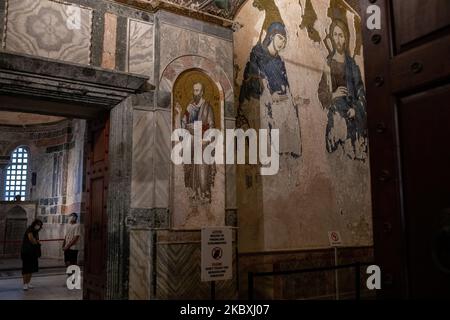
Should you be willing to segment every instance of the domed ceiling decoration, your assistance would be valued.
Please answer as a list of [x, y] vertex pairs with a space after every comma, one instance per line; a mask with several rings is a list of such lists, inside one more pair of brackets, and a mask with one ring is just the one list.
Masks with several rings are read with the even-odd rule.
[[58, 122], [63, 120], [67, 118], [52, 116], [44, 115], [29, 113], [25, 113], [4, 111], [0, 111], [0, 125], [8, 125], [23, 126], [32, 125], [45, 124]]

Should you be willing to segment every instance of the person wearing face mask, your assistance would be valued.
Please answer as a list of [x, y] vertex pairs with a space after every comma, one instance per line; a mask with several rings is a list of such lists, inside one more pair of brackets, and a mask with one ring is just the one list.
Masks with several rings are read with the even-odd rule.
[[30, 284], [32, 273], [38, 272], [39, 267], [38, 263], [38, 259], [41, 255], [41, 251], [39, 239], [39, 232], [42, 228], [43, 224], [41, 220], [36, 219], [27, 229], [24, 235], [21, 251], [21, 257], [23, 264], [22, 270], [23, 280], [23, 288], [25, 291], [34, 287]]
[[66, 227], [66, 233], [65, 238], [63, 244], [64, 255], [64, 259], [66, 266], [77, 265], [78, 252], [80, 248], [80, 237], [81, 233], [80, 229], [80, 225], [77, 223], [78, 217], [77, 213], [72, 213], [70, 216], [70, 223]]

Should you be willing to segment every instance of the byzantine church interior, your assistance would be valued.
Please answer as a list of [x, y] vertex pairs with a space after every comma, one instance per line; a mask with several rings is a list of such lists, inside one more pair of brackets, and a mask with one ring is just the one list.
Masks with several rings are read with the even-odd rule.
[[[201, 281], [201, 228], [230, 227], [232, 231], [232, 278], [215, 284], [216, 299], [247, 299], [250, 294], [256, 299], [352, 299], [356, 293], [370, 300], [376, 295], [362, 283], [355, 289], [355, 268], [289, 275], [290, 270], [313, 269], [337, 265], [372, 264], [375, 259], [371, 167], [366, 91], [365, 44], [363, 40], [364, 13], [361, 0], [71, 0], [1, 0], [0, 13], [0, 259], [18, 262], [22, 235], [34, 219], [42, 220], [42, 261], [56, 267], [61, 266], [61, 243], [72, 212], [79, 213], [83, 245], [78, 258], [83, 271], [82, 299], [211, 299], [211, 283]], [[243, 146], [245, 163], [173, 163], [174, 129], [194, 134], [195, 121], [201, 121], [200, 134], [214, 128], [224, 135], [223, 146], [235, 141], [224, 134], [228, 130], [254, 130], [255, 134]], [[277, 154], [276, 174], [264, 174], [261, 154], [250, 162], [250, 152], [263, 148]], [[289, 274], [253, 278], [249, 287], [249, 273], [284, 272]], [[197, 149], [189, 157], [183, 148], [183, 159], [194, 160]], [[329, 243], [338, 234], [339, 246]], [[203, 153], [207, 147], [204, 141], [199, 148]], [[357, 269], [363, 279], [366, 272]]]

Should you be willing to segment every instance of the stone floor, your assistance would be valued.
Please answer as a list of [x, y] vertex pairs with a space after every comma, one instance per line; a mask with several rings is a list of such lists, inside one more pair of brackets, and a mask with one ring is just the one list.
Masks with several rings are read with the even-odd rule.
[[58, 270], [51, 270], [51, 272], [41, 271], [33, 276], [31, 283], [35, 288], [25, 291], [23, 289], [22, 279], [20, 276], [6, 277], [0, 277], [0, 300], [82, 300], [82, 290], [68, 290], [66, 283], [67, 276], [64, 274], [65, 270], [64, 268]]
[[[3, 272], [7, 270], [17, 269], [21, 269], [22, 265], [22, 262], [20, 258], [4, 258], [0, 256], [0, 272]], [[44, 258], [40, 258], [39, 261], [39, 267], [42, 268], [64, 267], [64, 262], [62, 259]]]
[[66, 283], [67, 276], [65, 273], [66, 269], [62, 260], [57, 259], [43, 258], [39, 259], [39, 272], [33, 275], [31, 283], [35, 288], [24, 291], [23, 286], [21, 273], [22, 261], [16, 258], [4, 258], [0, 260], [0, 300], [82, 300], [82, 290], [68, 290]]

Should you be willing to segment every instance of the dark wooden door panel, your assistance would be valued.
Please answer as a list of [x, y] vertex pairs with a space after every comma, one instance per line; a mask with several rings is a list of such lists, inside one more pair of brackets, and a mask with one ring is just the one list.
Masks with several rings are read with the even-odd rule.
[[[14, 240], [21, 239], [27, 228], [27, 219], [7, 219], [6, 222], [5, 240]], [[13, 255], [17, 256], [20, 255], [21, 249], [21, 243], [6, 243], [5, 241], [3, 253], [6, 255]]]
[[427, 37], [432, 36], [442, 30], [450, 26], [450, 1], [446, 0], [394, 0], [392, 2], [396, 41], [397, 50], [400, 52], [428, 40]]
[[[441, 232], [450, 221], [450, 149], [448, 145], [450, 138], [450, 31], [450, 0], [361, 0], [362, 9], [374, 4], [381, 8], [382, 29], [373, 31], [363, 27], [368, 121], [370, 146], [375, 260], [382, 270], [382, 290], [378, 292], [381, 298], [424, 298], [429, 297], [450, 298], [450, 272], [441, 266], [450, 264], [449, 236]], [[370, 17], [366, 13], [362, 20], [366, 21]]]
[[89, 122], [88, 131], [88, 152], [86, 176], [87, 194], [87, 216], [85, 222], [86, 237], [85, 248], [86, 264], [84, 274], [84, 299], [96, 300], [104, 298], [106, 286], [107, 233], [107, 218], [106, 211], [108, 180], [108, 153], [109, 131], [109, 121], [107, 117], [103, 120], [95, 120]]
[[93, 162], [94, 164], [101, 161], [104, 161], [106, 156], [105, 151], [106, 146], [105, 141], [106, 138], [104, 132], [101, 130], [94, 132], [94, 139], [93, 144], [94, 142], [93, 151]]
[[90, 232], [88, 241], [90, 244], [90, 258], [88, 262], [88, 271], [91, 275], [100, 276], [104, 270], [102, 264], [105, 259], [105, 252], [103, 249], [103, 237], [102, 226], [107, 222], [104, 221], [103, 212], [104, 186], [104, 178], [101, 177], [91, 180], [90, 197], [90, 209], [92, 213], [90, 223]]
[[447, 80], [450, 73], [450, 34], [416, 48], [408, 51], [400, 55], [394, 56], [390, 63], [391, 73], [392, 92], [397, 93], [401, 93], [405, 91], [418, 90], [422, 87], [431, 84]]
[[439, 231], [444, 227], [441, 223], [441, 213], [450, 207], [450, 171], [447, 167], [450, 163], [450, 150], [448, 146], [450, 134], [450, 85], [421, 93], [400, 100], [398, 108], [399, 120], [399, 140], [401, 147], [401, 154], [403, 169], [403, 192], [404, 200], [406, 236], [408, 245], [407, 250], [409, 269], [409, 283], [411, 296], [415, 298], [423, 298], [442, 297], [450, 295], [450, 273], [445, 273], [439, 266], [433, 258], [433, 241]]

